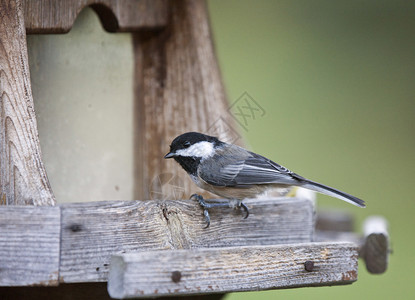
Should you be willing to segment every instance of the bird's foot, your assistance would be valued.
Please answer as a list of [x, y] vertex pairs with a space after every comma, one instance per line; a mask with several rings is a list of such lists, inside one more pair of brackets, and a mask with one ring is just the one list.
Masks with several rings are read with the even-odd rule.
[[[199, 204], [204, 210], [203, 212], [205, 217], [205, 220], [207, 224], [205, 228], [208, 228], [210, 225], [210, 217], [208, 209], [212, 208], [221, 207], [229, 207], [229, 203], [222, 202], [212, 203], [207, 203], [204, 198], [200, 195], [196, 194], [194, 194], [189, 198], [192, 200], [197, 200]], [[241, 201], [238, 202], [238, 207], [242, 207], [246, 214], [244, 218], [245, 220], [249, 215], [249, 211], [247, 206]]]
[[204, 210], [203, 213], [205, 217], [206, 224], [208, 224], [204, 227], [207, 228], [210, 226], [210, 216], [208, 210], [208, 209], [214, 207], [213, 204], [208, 204], [203, 197], [203, 196], [197, 194], [193, 194], [190, 198], [192, 200], [197, 200], [199, 204], [203, 209]]

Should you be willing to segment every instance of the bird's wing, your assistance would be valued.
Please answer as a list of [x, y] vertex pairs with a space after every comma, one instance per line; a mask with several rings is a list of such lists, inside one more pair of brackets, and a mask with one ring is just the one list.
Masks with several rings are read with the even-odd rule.
[[333, 197], [336, 197], [360, 207], [365, 207], [365, 201], [341, 191], [319, 183], [311, 181], [264, 157], [254, 153], [245, 150], [237, 146], [231, 145], [205, 161], [201, 162], [203, 166], [198, 168], [198, 174], [201, 179], [209, 184], [216, 186], [245, 188], [259, 184], [272, 184], [301, 186]]
[[232, 150], [237, 152], [242, 150], [245, 152], [237, 153], [228, 153], [226, 157], [221, 153], [212, 157], [215, 163], [205, 164], [205, 167], [199, 169], [199, 177], [206, 182], [216, 186], [239, 187], [247, 187], [251, 185], [260, 184], [276, 183], [283, 185], [297, 185], [303, 178], [284, 167], [260, 155], [250, 152], [238, 147]]

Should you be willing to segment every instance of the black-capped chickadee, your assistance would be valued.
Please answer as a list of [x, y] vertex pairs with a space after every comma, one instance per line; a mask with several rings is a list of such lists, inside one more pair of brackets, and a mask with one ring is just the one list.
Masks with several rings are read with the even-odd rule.
[[[195, 184], [201, 188], [219, 196], [231, 199], [239, 200], [239, 206], [245, 209], [247, 218], [249, 212], [242, 200], [248, 198], [254, 198], [272, 188], [283, 188], [297, 186], [335, 197], [360, 207], [365, 207], [365, 201], [336, 189], [307, 179], [262, 156], [244, 149], [238, 146], [222, 142], [215, 137], [195, 132], [189, 132], [176, 137], [170, 145], [170, 151], [164, 158], [174, 158], [189, 175]], [[193, 195], [203, 207], [208, 227], [210, 222], [208, 208], [229, 205], [222, 203], [207, 204], [200, 195]]]

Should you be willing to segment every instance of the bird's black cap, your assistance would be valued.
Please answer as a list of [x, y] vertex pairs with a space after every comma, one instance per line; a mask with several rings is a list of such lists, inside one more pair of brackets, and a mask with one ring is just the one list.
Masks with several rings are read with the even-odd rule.
[[181, 135], [180, 135], [173, 140], [170, 146], [170, 153], [166, 154], [164, 158], [171, 158], [175, 156], [175, 152], [178, 150], [187, 148], [196, 143], [204, 141], [211, 142], [216, 146], [223, 144], [223, 142], [219, 141], [218, 138], [200, 133], [196, 132], [188, 132]]

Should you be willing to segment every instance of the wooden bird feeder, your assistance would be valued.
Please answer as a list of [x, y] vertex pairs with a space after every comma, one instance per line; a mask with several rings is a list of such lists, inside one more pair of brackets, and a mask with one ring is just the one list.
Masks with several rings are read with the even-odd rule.
[[[71, 294], [78, 299], [97, 299], [192, 295], [220, 297], [227, 292], [351, 284], [357, 280], [359, 256], [365, 260], [369, 272], [382, 273], [387, 269], [388, 239], [386, 222], [381, 218], [367, 219], [364, 236], [352, 232], [352, 218], [342, 212], [316, 213], [313, 200], [298, 198], [286, 198], [275, 200], [245, 200], [251, 215], [245, 220], [238, 210], [212, 210], [212, 225], [206, 230], [201, 209], [193, 200], [112, 201], [57, 204], [42, 161], [29, 73], [26, 34], [66, 33], [70, 30], [77, 15], [86, 5], [94, 8], [107, 32], [132, 32], [134, 55], [134, 97], [135, 199], [150, 199], [150, 180], [166, 170], [177, 170], [178, 166], [162, 158], [171, 140], [177, 133], [192, 130], [208, 132], [210, 124], [209, 116], [221, 116], [225, 124], [233, 124], [228, 107], [213, 46], [205, 1], [175, 0], [78, 0], [58, 1], [0, 0], [0, 203], [0, 298], [24, 299], [29, 293], [32, 299], [56, 298]], [[183, 187], [187, 194], [195, 190], [190, 181], [183, 181]], [[233, 131], [220, 131], [221, 138], [230, 139]]]

